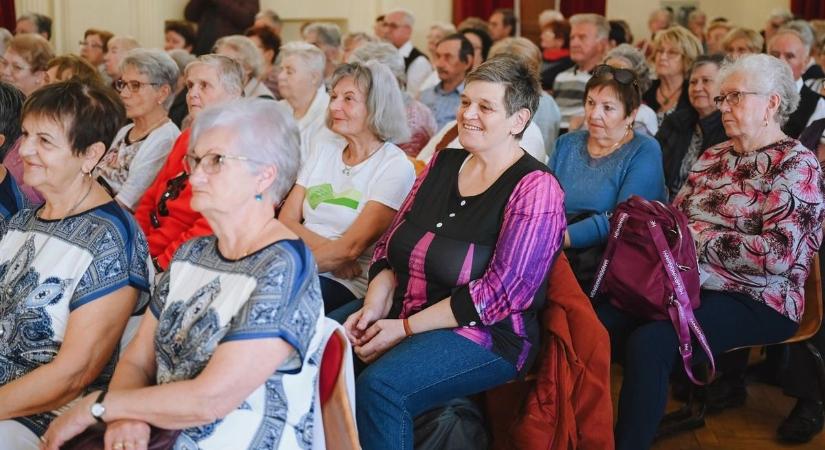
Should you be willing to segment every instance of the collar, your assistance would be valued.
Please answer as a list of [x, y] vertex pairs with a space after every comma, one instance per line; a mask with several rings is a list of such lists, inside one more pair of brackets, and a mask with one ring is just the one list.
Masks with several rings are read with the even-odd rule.
[[798, 92], [801, 92], [804, 85], [802, 78], [800, 78], [795, 81], [795, 84]]
[[448, 92], [443, 89], [443, 80], [435, 86], [436, 93], [442, 95], [446, 95], [456, 93], [459, 95], [463, 92], [465, 85], [463, 81], [453, 90]]
[[412, 51], [413, 49], [413, 45], [411, 41], [407, 41], [406, 43], [401, 46], [398, 50], [400, 55], [404, 58], [408, 57]]

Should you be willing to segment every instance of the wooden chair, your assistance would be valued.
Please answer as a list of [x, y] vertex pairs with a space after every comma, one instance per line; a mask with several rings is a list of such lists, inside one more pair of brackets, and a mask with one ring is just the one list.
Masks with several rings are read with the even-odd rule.
[[[791, 338], [775, 344], [789, 344], [807, 341], [816, 334], [822, 325], [823, 315], [823, 276], [821, 263], [819, 255], [816, 255], [805, 284], [805, 309], [797, 332]], [[704, 400], [698, 400], [696, 395], [697, 387], [693, 386], [687, 403], [677, 411], [668, 414], [664, 417], [657, 434], [657, 438], [703, 427], [707, 406]], [[818, 379], [824, 393], [825, 391], [825, 363], [822, 355], [811, 342], [805, 342], [806, 347], [816, 362]]]
[[359, 442], [354, 413], [354, 406], [347, 389], [347, 377], [345, 359], [351, 351], [347, 341], [341, 330], [337, 328], [330, 336], [325, 347], [321, 363], [319, 378], [319, 392], [326, 447], [329, 450], [356, 450], [361, 448]]

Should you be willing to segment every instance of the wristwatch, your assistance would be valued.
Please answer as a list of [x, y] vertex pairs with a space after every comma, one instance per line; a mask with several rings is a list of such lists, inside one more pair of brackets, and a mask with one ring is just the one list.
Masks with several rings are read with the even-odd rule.
[[105, 413], [106, 409], [104, 405], [103, 406], [103, 401], [106, 395], [107, 391], [103, 390], [99, 394], [95, 402], [91, 405], [90, 412], [92, 416], [96, 421], [100, 423], [105, 423], [102, 417]]

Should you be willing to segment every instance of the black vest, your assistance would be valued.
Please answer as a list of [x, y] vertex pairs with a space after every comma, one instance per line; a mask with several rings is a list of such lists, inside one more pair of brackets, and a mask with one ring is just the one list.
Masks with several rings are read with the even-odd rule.
[[825, 118], [822, 118], [815, 121], [803, 131], [799, 138], [800, 142], [807, 148], [816, 154], [820, 140], [825, 132]]
[[413, 48], [409, 55], [405, 58], [404, 57], [405, 71], [410, 69], [409, 68], [413, 61], [419, 57], [420, 56], [424, 56], [426, 59], [426, 55], [416, 48], [414, 46]]
[[798, 107], [790, 116], [785, 124], [782, 128], [783, 132], [794, 139], [798, 138], [806, 126], [811, 116], [815, 111], [819, 100], [822, 97], [804, 84], [800, 92], [800, 102]]

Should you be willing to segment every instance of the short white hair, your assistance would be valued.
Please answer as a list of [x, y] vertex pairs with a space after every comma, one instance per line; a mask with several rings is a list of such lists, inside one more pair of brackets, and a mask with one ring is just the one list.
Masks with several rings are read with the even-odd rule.
[[433, 30], [433, 29], [437, 30], [446, 36], [447, 35], [452, 34], [456, 32], [456, 28], [454, 24], [446, 22], [436, 22], [430, 26], [429, 30]]
[[[266, 191], [273, 204], [277, 205], [282, 201], [295, 183], [300, 163], [300, 137], [297, 125], [291, 114], [276, 102], [266, 99], [252, 98], [234, 100], [207, 108], [195, 118], [188, 150], [193, 149], [198, 140], [205, 131], [217, 127], [227, 128], [235, 133], [233, 147], [239, 154], [261, 164], [249, 163], [250, 169], [266, 165], [276, 166], [277, 172], [276, 178]], [[227, 185], [226, 189], [232, 189], [233, 185]]]
[[783, 61], [775, 57], [765, 54], [749, 54], [725, 65], [720, 70], [717, 80], [720, 86], [727, 78], [735, 74], [739, 74], [743, 76], [750, 90], [764, 94], [777, 94], [780, 100], [780, 105], [774, 118], [777, 123], [784, 125], [790, 115], [797, 109], [801, 98], [789, 66]]
[[214, 46], [214, 52], [217, 53], [219, 48], [224, 47], [234, 50], [238, 54], [239, 62], [246, 73], [249, 73], [252, 79], [259, 77], [263, 69], [263, 56], [252, 40], [248, 37], [240, 35], [225, 36], [217, 40]]
[[173, 60], [171, 56], [164, 51], [159, 49], [148, 49], [139, 48], [128, 51], [122, 59], [119, 66], [119, 70], [122, 74], [125, 68], [130, 66], [142, 74], [147, 76], [156, 89], [166, 84], [170, 90], [168, 95], [163, 104], [164, 109], [168, 111], [174, 100], [174, 94], [180, 73], [177, 63]]
[[221, 85], [226, 92], [232, 95], [239, 96], [243, 94], [244, 85], [243, 76], [243, 70], [238, 62], [226, 56], [214, 54], [206, 54], [199, 57], [188, 64], [184, 70], [184, 76], [188, 77], [189, 72], [195, 67], [203, 65], [210, 67], [216, 71], [218, 79]]
[[406, 73], [403, 59], [396, 48], [393, 45], [386, 42], [371, 42], [361, 46], [351, 53], [347, 62], [356, 62], [364, 64], [373, 60], [378, 62], [388, 67], [395, 76], [399, 83], [399, 86], [404, 86], [406, 82]]
[[117, 43], [121, 44], [124, 50], [130, 50], [141, 47], [141, 45], [137, 39], [131, 36], [124, 36], [116, 35], [109, 39], [107, 43], [107, 47], [110, 48], [113, 44]]
[[410, 27], [414, 27], [415, 21], [415, 17], [413, 13], [409, 10], [404, 8], [397, 8], [385, 13], [385, 17], [391, 14], [401, 14], [405, 23]]
[[319, 77], [319, 83], [323, 82], [326, 62], [326, 57], [322, 50], [311, 44], [301, 41], [294, 41], [283, 45], [280, 50], [278, 59], [281, 61], [288, 57], [293, 56], [297, 57], [306, 67], [311, 72]]
[[607, 40], [609, 36], [610, 28], [609, 23], [605, 17], [599, 14], [589, 13], [581, 13], [571, 16], [569, 21], [571, 26], [582, 24], [592, 24], [596, 28], [597, 34], [597, 38]]
[[538, 22], [540, 26], [544, 26], [552, 22], [557, 21], [562, 21], [565, 19], [563, 14], [557, 10], [551, 9], [546, 9], [540, 13], [538, 18]]
[[784, 34], [793, 34], [799, 38], [806, 50], [807, 55], [803, 55], [803, 57], [807, 57], [815, 43], [815, 35], [813, 29], [807, 21], [801, 20], [796, 20], [785, 23], [771, 38], [772, 41], [777, 36]]

